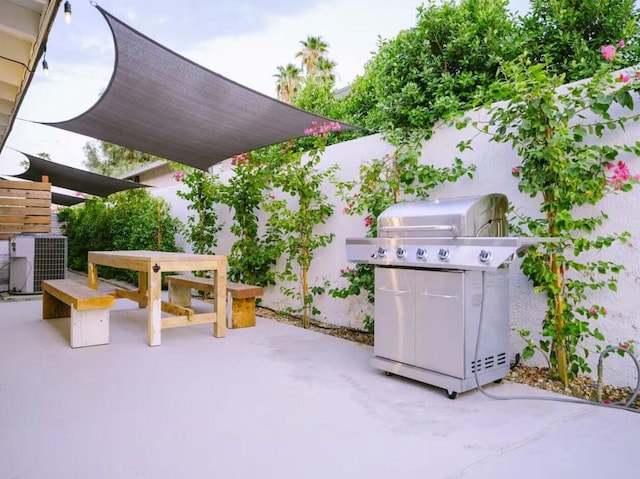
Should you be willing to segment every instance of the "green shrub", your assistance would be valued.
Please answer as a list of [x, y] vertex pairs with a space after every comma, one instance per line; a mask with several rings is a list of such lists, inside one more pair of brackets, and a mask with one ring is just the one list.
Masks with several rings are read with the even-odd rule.
[[[64, 233], [68, 239], [68, 265], [70, 269], [87, 272], [87, 255], [89, 251], [138, 250], [179, 251], [175, 243], [175, 235], [180, 224], [178, 220], [171, 216], [169, 205], [161, 198], [152, 197], [146, 189], [135, 189], [114, 194], [105, 199], [89, 199], [83, 204], [63, 209], [59, 213], [59, 220], [64, 223]], [[137, 284], [137, 274], [128, 270], [101, 267], [100, 277], [118, 279]]]
[[507, 0], [446, 0], [441, 3], [429, 2], [427, 6], [418, 8], [417, 24], [412, 28], [401, 32], [394, 39], [381, 42], [377, 54], [366, 66], [364, 76], [355, 81], [345, 109], [353, 122], [371, 129], [405, 135], [410, 131], [421, 131], [430, 136], [431, 128], [438, 121], [450, 117], [452, 113], [468, 109], [473, 100], [495, 81], [497, 71], [502, 60], [515, 58], [517, 50], [514, 38], [517, 33], [516, 23], [507, 9]]
[[624, 40], [628, 44], [618, 57], [619, 66], [636, 64], [640, 60], [638, 40], [638, 12], [635, 7], [635, 0], [582, 0], [578, 2], [574, 0], [531, 0], [531, 11], [521, 18], [520, 41], [528, 59], [532, 64], [545, 64], [548, 72], [555, 75], [564, 75], [563, 83], [567, 83], [592, 76], [600, 66], [600, 46]]

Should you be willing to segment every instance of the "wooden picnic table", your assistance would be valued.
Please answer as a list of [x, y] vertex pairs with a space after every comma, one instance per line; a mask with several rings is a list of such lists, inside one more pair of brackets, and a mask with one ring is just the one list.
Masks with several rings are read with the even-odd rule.
[[[98, 265], [107, 266], [138, 271], [138, 289], [133, 291], [121, 289], [116, 290], [117, 297], [122, 297], [138, 302], [139, 307], [146, 307], [148, 311], [147, 327], [148, 333], [147, 339], [149, 346], [161, 345], [161, 329], [207, 323], [214, 323], [213, 336], [223, 338], [226, 334], [226, 280], [227, 260], [226, 256], [152, 251], [90, 251], [88, 255], [88, 270], [89, 286], [97, 290], [98, 283]], [[212, 273], [211, 277], [214, 293], [213, 312], [196, 314], [192, 309], [162, 301], [161, 296], [161, 273], [166, 272], [185, 272], [188, 271], [208, 271]], [[162, 316], [163, 311], [171, 316]]]

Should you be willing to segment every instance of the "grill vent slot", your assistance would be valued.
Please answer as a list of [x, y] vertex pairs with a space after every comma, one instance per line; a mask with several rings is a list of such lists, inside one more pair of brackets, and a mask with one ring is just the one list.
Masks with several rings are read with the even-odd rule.
[[474, 373], [478, 371], [486, 370], [506, 363], [506, 353], [499, 353], [501, 354], [485, 357], [484, 359], [480, 359], [476, 361], [471, 361], [471, 372]]

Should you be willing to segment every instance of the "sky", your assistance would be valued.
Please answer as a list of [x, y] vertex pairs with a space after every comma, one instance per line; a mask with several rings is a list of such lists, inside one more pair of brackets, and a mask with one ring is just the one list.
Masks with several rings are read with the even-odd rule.
[[[394, 38], [401, 30], [414, 27], [418, 8], [424, 2], [413, 0], [318, 0], [312, 2], [301, 2], [297, 0], [134, 0], [101, 0], [98, 5], [130, 26], [168, 48], [211, 70], [257, 91], [275, 97], [275, 74], [279, 65], [300, 62], [294, 55], [300, 48], [300, 41], [310, 36], [321, 36], [329, 45], [329, 57], [336, 62], [337, 87], [346, 86], [362, 73], [366, 63], [377, 49], [379, 40]], [[68, 120], [89, 109], [107, 86], [113, 70], [114, 58], [113, 40], [107, 24], [97, 9], [87, 0], [72, 0], [72, 23], [65, 24], [61, 7], [48, 39], [46, 55], [50, 75], [45, 76], [40, 64], [21, 106], [11, 133], [0, 156], [0, 174], [13, 175], [25, 170], [20, 164], [26, 159], [17, 150], [36, 155], [46, 153], [57, 163], [83, 168], [84, 145], [94, 139], [35, 123]], [[527, 10], [528, 0], [511, 0], [511, 8], [522, 13]]]

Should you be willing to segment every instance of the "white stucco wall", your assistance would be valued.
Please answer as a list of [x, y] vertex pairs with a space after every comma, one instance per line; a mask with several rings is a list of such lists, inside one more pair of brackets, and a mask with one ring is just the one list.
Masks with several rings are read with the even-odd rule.
[[141, 183], [158, 188], [171, 187], [175, 182], [173, 176], [174, 172], [168, 163], [166, 163], [156, 168], [140, 173], [139, 178], [140, 183]]
[[[600, 234], [625, 231], [631, 232], [631, 240], [627, 245], [616, 244], [597, 255], [599, 259], [624, 264], [626, 269], [619, 277], [618, 292], [604, 291], [591, 294], [592, 302], [605, 306], [609, 315], [597, 324], [610, 344], [626, 340], [639, 340], [640, 282], [640, 256], [637, 251], [640, 234], [637, 213], [640, 209], [640, 189], [636, 188], [633, 192], [609, 196], [594, 209], [585, 208], [586, 215], [602, 210], [609, 215], [609, 220]], [[539, 201], [522, 195], [517, 188], [517, 179], [512, 176], [511, 169], [520, 163], [517, 156], [509, 145], [492, 143], [485, 137], [479, 137], [473, 144], [473, 149], [460, 154], [456, 147], [459, 141], [471, 138], [475, 134], [471, 127], [461, 130], [441, 125], [432, 138], [423, 145], [422, 160], [440, 167], [450, 165], [455, 157], [461, 157], [465, 163], [478, 165], [473, 179], [463, 178], [456, 183], [443, 185], [433, 191], [430, 198], [439, 198], [496, 193], [506, 194], [512, 204], [526, 213], [537, 217]], [[329, 247], [317, 251], [310, 272], [311, 284], [328, 280], [333, 285], [343, 285], [339, 275], [340, 269], [347, 267], [345, 252], [345, 239], [349, 237], [363, 237], [366, 232], [363, 219], [346, 215], [342, 211], [344, 205], [335, 197], [335, 213], [321, 230], [335, 232], [335, 239]], [[517, 260], [510, 268], [512, 350], [514, 354], [522, 349], [523, 343], [516, 331], [520, 329], [538, 331], [546, 309], [545, 298], [533, 293], [531, 285], [520, 271]], [[322, 168], [336, 163], [340, 168], [338, 175], [341, 179], [355, 179], [361, 163], [393, 152], [394, 148], [382, 140], [378, 134], [328, 147], [323, 157]], [[360, 327], [365, 313], [373, 314], [365, 298], [337, 299], [327, 295], [317, 299], [316, 305], [322, 312], [319, 319], [337, 324]], [[619, 385], [635, 385], [636, 379], [635, 367], [630, 359], [613, 356], [606, 360], [605, 381]], [[221, 220], [227, 224], [219, 235], [217, 254], [228, 254], [234, 240], [227, 227], [233, 221], [226, 207], [221, 206], [218, 212]], [[176, 197], [175, 192], [181, 185], [173, 185], [154, 192], [170, 201], [176, 216], [186, 220], [188, 212], [184, 201]], [[281, 294], [278, 287], [269, 287], [265, 289], [264, 304], [275, 309], [281, 309], [288, 305], [298, 306]], [[640, 126], [632, 124], [623, 132], [616, 131], [603, 140], [610, 143], [634, 143], [640, 135]], [[231, 165], [227, 160], [213, 168], [224, 177], [229, 177]], [[632, 173], [640, 173], [640, 161], [631, 159], [629, 163]], [[532, 363], [544, 365], [543, 357], [535, 357]], [[332, 185], [325, 185], [329, 197], [334, 196]], [[597, 358], [595, 352], [590, 358], [594, 371]], [[181, 245], [189, 252], [189, 246], [181, 240]]]

